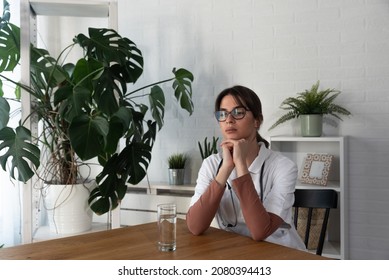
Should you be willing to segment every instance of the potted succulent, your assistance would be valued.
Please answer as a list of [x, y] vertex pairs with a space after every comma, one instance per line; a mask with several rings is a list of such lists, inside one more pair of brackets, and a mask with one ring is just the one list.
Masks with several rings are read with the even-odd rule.
[[187, 156], [183, 153], [176, 153], [169, 156], [167, 162], [168, 160], [169, 174], [169, 184], [172, 185], [183, 185], [184, 183], [185, 169], [185, 165], [187, 160]]
[[201, 141], [198, 141], [198, 145], [200, 152], [202, 160], [213, 154], [218, 154], [217, 143], [219, 139], [218, 136], [216, 139], [213, 135], [212, 143], [207, 141], [209, 140], [207, 138], [206, 136], [204, 140], [202, 145], [200, 142]]
[[302, 93], [298, 93], [298, 97], [290, 97], [286, 99], [281, 103], [280, 108], [289, 111], [280, 117], [269, 129], [270, 130], [287, 121], [295, 118], [299, 118], [301, 122], [301, 132], [302, 136], [322, 136], [322, 131], [323, 115], [330, 115], [342, 121], [340, 115], [344, 115], [348, 116], [352, 114], [345, 108], [334, 103], [335, 98], [342, 92], [334, 89], [327, 89], [319, 91], [319, 80], [317, 83], [312, 86], [310, 90], [306, 90]]
[[[47, 50], [37, 48], [31, 45], [31, 85], [26, 85], [8, 78], [4, 73], [13, 70], [18, 66], [20, 57], [20, 28], [9, 22], [10, 14], [8, 2], [4, 0], [4, 11], [0, 25], [0, 163], [3, 169], [8, 171], [13, 179], [26, 182], [36, 175], [43, 180], [68, 185], [72, 185], [81, 180], [80, 168], [88, 160], [95, 159], [101, 171], [95, 178], [95, 185], [89, 194], [87, 203], [96, 214], [103, 214], [117, 207], [127, 190], [127, 183], [137, 184], [145, 177], [152, 155], [152, 150], [158, 130], [162, 128], [164, 121], [165, 94], [159, 83], [171, 83], [173, 93], [180, 107], [192, 114], [193, 110], [192, 93], [193, 74], [185, 69], [173, 69], [172, 77], [134, 90], [134, 85], [143, 73], [143, 54], [130, 39], [123, 37], [114, 30], [101, 28], [89, 28], [89, 36], [82, 34], [75, 36], [72, 43], [56, 58], [52, 57]], [[11, 114], [9, 102], [20, 101], [21, 88], [32, 97], [32, 113], [29, 117], [37, 117], [41, 128], [36, 137], [32, 136], [30, 130], [23, 126], [24, 119], [16, 129], [7, 126]], [[73, 47], [81, 47], [84, 54], [75, 64], [63, 62]], [[3, 81], [15, 85], [16, 98], [8, 99], [3, 96]], [[148, 103], [139, 103], [139, 97], [148, 97]], [[119, 141], [125, 145], [118, 151]]]

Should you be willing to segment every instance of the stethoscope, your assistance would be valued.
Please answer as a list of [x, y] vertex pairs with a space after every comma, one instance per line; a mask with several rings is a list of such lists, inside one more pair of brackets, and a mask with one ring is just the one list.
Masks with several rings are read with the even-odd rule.
[[[225, 224], [220, 214], [219, 214], [222, 225], [226, 227], [235, 227], [237, 224], [237, 214], [234, 200], [232, 192], [232, 188], [228, 182], [227, 180], [226, 185], [230, 193], [231, 199], [235, 217], [235, 220], [234, 224], [230, 224], [232, 223]], [[260, 197], [262, 203], [263, 201], [263, 175], [265, 163], [265, 161], [264, 161], [261, 167], [260, 176]], [[222, 158], [218, 166], [217, 171], [215, 176], [217, 175], [220, 169], [223, 162], [223, 160]]]

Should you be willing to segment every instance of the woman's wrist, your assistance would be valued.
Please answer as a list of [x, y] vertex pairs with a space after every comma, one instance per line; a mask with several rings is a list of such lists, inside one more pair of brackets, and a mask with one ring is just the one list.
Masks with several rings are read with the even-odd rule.
[[247, 165], [244, 163], [237, 163], [235, 166], [237, 177], [240, 177], [249, 173], [249, 171]]
[[219, 171], [215, 178], [216, 181], [219, 185], [224, 186], [225, 186], [228, 179], [233, 169], [234, 168], [230, 168], [222, 166]]

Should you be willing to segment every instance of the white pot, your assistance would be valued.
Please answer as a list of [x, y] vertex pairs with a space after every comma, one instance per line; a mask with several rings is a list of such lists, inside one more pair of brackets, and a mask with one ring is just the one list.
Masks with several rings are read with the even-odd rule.
[[51, 232], [59, 234], [71, 234], [80, 233], [91, 229], [93, 213], [88, 204], [88, 200], [90, 192], [94, 186], [94, 182], [89, 182], [89, 183], [70, 185], [46, 185], [45, 192], [45, 204], [48, 214], [48, 219], [50, 230]]

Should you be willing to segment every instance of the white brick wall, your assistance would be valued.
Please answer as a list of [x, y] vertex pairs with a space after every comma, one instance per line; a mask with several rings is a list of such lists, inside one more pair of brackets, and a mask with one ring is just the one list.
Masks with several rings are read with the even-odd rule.
[[261, 133], [265, 136], [297, 133], [293, 123], [285, 124], [270, 133], [267, 129], [282, 112], [277, 108], [283, 99], [309, 87], [319, 79], [323, 88], [333, 87], [342, 90], [337, 102], [351, 110], [353, 117], [347, 118], [336, 127], [324, 126], [325, 135], [349, 135], [349, 224], [350, 258], [355, 259], [389, 259], [389, 124], [389, 2], [384, 0], [331, 1], [327, 0], [199, 0], [195, 1], [183, 0], [119, 0], [119, 32], [136, 42], [145, 55], [145, 76], [141, 82], [145, 83], [168, 77], [173, 66], [187, 67], [195, 76], [194, 91], [195, 113], [189, 118], [187, 114], [169, 105], [165, 126], [158, 136], [149, 173], [150, 180], [167, 182], [166, 159], [171, 152], [186, 152], [191, 155], [190, 170], [186, 180], [194, 182], [201, 162], [197, 144], [207, 136], [219, 135], [218, 127], [212, 116], [214, 96], [221, 90], [234, 84], [243, 84], [255, 90], [262, 100], [265, 120]]

